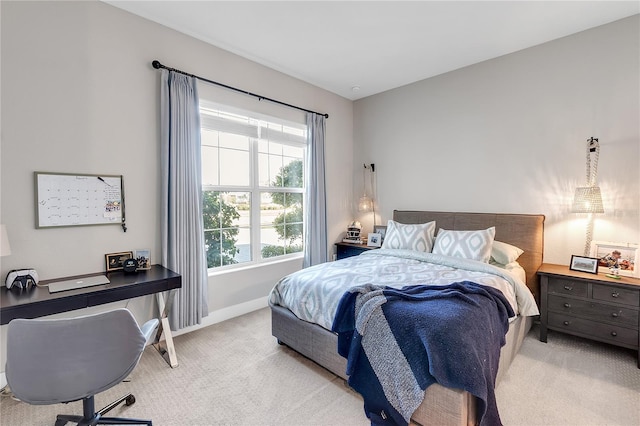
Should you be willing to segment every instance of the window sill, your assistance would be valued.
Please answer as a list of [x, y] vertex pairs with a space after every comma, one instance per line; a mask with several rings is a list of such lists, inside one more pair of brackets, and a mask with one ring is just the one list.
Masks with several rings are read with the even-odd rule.
[[208, 277], [223, 275], [232, 273], [248, 271], [255, 269], [272, 266], [285, 263], [303, 260], [303, 253], [296, 253], [285, 257], [278, 258], [277, 260], [258, 262], [250, 262], [240, 265], [231, 265], [223, 267], [208, 269]]

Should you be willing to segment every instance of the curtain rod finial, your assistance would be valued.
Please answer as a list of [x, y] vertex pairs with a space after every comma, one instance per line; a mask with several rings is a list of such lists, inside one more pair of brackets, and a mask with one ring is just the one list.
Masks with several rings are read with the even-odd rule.
[[152, 61], [152, 66], [156, 69], [158, 69], [162, 67], [161, 63], [157, 60], [153, 60], [155, 61]]

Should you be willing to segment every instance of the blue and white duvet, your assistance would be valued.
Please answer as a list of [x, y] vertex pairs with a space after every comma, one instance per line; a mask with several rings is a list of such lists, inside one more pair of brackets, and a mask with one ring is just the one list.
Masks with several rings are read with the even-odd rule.
[[341, 298], [350, 288], [367, 284], [400, 288], [411, 285], [445, 285], [457, 282], [468, 281], [495, 288], [501, 291], [517, 315], [528, 316], [538, 315], [539, 311], [532, 294], [526, 286], [516, 275], [496, 266], [476, 261], [416, 251], [391, 249], [380, 249], [369, 251], [357, 256], [313, 266], [291, 274], [281, 279], [272, 290], [269, 299], [270, 304], [283, 306], [290, 310], [300, 319], [317, 324], [330, 331]]

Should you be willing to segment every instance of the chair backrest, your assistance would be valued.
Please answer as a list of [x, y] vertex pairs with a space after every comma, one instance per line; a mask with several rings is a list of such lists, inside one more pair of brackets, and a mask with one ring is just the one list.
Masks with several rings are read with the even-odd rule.
[[126, 309], [118, 309], [102, 313], [65, 319], [15, 319], [9, 323], [7, 334], [7, 353], [5, 373], [10, 389], [17, 398], [27, 403], [39, 405], [73, 401], [97, 394], [117, 384], [127, 377], [137, 364], [145, 347], [146, 339], [132, 314]]

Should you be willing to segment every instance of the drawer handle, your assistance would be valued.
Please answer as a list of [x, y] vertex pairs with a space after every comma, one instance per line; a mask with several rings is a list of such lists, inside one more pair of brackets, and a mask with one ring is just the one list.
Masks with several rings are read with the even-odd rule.
[[615, 298], [619, 297], [619, 293], [618, 292], [614, 292], [610, 295], [614, 298]]
[[618, 313], [614, 312], [613, 311], [612, 316], [613, 318], [617, 318], [619, 315]]
[[611, 334], [614, 338], [615, 337], [617, 336], [617, 332], [613, 331], [612, 330]]
[[564, 285], [564, 289], [570, 291], [574, 290], [573, 289], [573, 287], [568, 285]]
[[567, 303], [564, 303], [564, 307], [567, 308], [571, 308], [571, 304]]
[[570, 322], [569, 321], [565, 321], [562, 323], [566, 326], [570, 325]]

